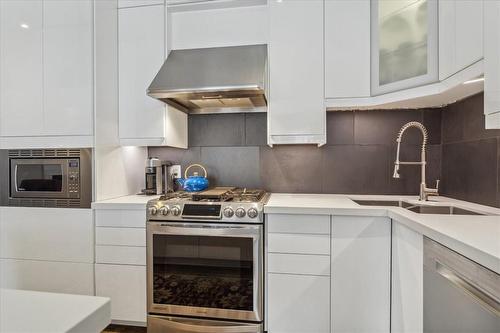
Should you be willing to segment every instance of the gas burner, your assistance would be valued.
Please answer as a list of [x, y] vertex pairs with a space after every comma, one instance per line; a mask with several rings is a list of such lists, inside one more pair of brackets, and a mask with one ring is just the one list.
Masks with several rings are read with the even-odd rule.
[[237, 188], [232, 191], [231, 190], [232, 201], [235, 202], [259, 202], [266, 192], [263, 190], [257, 189]]

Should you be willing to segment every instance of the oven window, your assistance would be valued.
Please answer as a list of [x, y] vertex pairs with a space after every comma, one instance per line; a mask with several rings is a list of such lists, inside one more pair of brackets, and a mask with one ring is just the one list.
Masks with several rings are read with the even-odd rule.
[[63, 172], [61, 164], [21, 164], [17, 164], [17, 192], [30, 192], [34, 191], [43, 192], [62, 192], [62, 178]]
[[253, 240], [249, 238], [168, 235], [153, 235], [153, 301], [157, 304], [162, 304], [223, 309], [253, 311], [254, 306], [253, 275]]

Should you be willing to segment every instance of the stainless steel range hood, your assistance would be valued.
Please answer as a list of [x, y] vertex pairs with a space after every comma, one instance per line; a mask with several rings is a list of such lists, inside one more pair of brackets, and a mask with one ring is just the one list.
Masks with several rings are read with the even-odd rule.
[[267, 76], [267, 45], [250, 45], [244, 46], [180, 50], [172, 50], [167, 59], [149, 87], [147, 94], [187, 113], [256, 112], [265, 112], [267, 108], [267, 101], [265, 96]]

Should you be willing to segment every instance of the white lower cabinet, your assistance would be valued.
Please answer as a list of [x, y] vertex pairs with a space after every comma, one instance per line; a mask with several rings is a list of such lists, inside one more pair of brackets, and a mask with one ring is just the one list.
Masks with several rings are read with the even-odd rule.
[[331, 332], [336, 333], [348, 332], [365, 333], [390, 332], [390, 283], [391, 219], [384, 217], [332, 216], [332, 240], [331, 293], [332, 321]]
[[396, 333], [423, 333], [423, 236], [420, 234], [394, 221], [392, 229], [392, 283], [391, 306], [391, 332]]
[[267, 282], [267, 332], [272, 333], [330, 333], [330, 215], [307, 215], [273, 214], [267, 216]]
[[391, 333], [391, 219], [386, 217], [273, 214], [268, 214], [266, 218], [267, 242], [266, 272], [267, 280], [267, 304], [266, 325], [269, 333]]
[[146, 299], [146, 232], [145, 228], [146, 220], [146, 209], [144, 205], [144, 208], [136, 209], [95, 209], [96, 238], [95, 275], [96, 295], [111, 298], [111, 318], [114, 323], [137, 325], [145, 325], [147, 316]]
[[0, 287], [41, 291], [90, 295], [94, 295], [94, 246], [92, 213], [90, 209], [14, 207], [13, 207], [0, 207]]
[[80, 263], [49, 261], [8, 259], [0, 259], [0, 288], [31, 290], [49, 292], [90, 295], [94, 295], [94, 264], [90, 263]]
[[329, 276], [296, 275], [290, 274], [280, 274], [268, 273], [268, 280], [269, 299], [268, 310], [268, 333], [325, 333], [330, 332], [330, 299], [329, 294], [330, 280]]
[[146, 304], [146, 266], [121, 265], [95, 264], [96, 290], [96, 295], [111, 298], [111, 317], [114, 322], [127, 322], [141, 324], [145, 324], [147, 315]]

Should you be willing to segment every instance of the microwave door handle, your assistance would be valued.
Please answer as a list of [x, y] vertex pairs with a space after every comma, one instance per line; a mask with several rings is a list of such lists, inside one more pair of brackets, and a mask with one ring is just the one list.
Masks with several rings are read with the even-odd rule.
[[436, 261], [436, 272], [447, 280], [456, 287], [458, 288], [474, 299], [474, 300], [486, 310], [490, 312], [500, 318], [500, 302], [485, 292], [479, 287], [465, 279], [455, 272], [450, 268], [438, 261]]
[[14, 191], [17, 192], [18, 192], [18, 179], [17, 175], [18, 171], [18, 164], [16, 163], [14, 170], [14, 182], [15, 186]]

